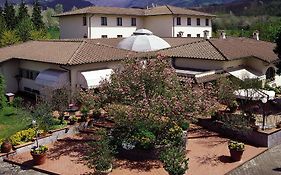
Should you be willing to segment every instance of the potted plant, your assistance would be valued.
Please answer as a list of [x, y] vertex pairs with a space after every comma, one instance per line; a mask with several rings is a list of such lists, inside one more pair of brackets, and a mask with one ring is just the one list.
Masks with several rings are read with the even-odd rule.
[[164, 168], [168, 173], [170, 175], [184, 175], [188, 168], [188, 163], [189, 159], [187, 159], [185, 153], [181, 147], [172, 146], [167, 148], [161, 153], [160, 158], [161, 162], [162, 161]]
[[240, 161], [242, 157], [245, 147], [245, 144], [244, 143], [231, 140], [230, 142], [229, 140], [228, 147], [230, 151], [231, 159], [234, 161]]
[[71, 125], [74, 125], [78, 120], [79, 119], [75, 116], [71, 116], [69, 119]]
[[41, 165], [45, 163], [47, 157], [47, 153], [48, 149], [47, 147], [43, 145], [39, 145], [38, 147], [36, 146], [32, 147], [30, 152], [33, 158], [33, 161], [34, 165]]
[[90, 143], [90, 147], [88, 156], [86, 158], [88, 161], [88, 166], [95, 169], [95, 174], [108, 174], [112, 171], [113, 151], [112, 147], [110, 145], [110, 141], [107, 134], [106, 135], [106, 130], [102, 129], [100, 131], [99, 129], [97, 133], [100, 137], [100, 139], [98, 141]]
[[7, 139], [1, 144], [1, 152], [4, 153], [8, 153], [12, 150], [12, 146], [11, 142]]

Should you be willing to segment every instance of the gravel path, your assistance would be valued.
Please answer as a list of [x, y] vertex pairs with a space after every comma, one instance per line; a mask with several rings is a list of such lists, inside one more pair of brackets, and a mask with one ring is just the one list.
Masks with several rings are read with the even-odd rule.
[[253, 159], [247, 162], [241, 166], [227, 174], [230, 175], [280, 175], [281, 173], [281, 145], [279, 145], [277, 146], [272, 148], [266, 151], [260, 155]]
[[0, 157], [0, 175], [46, 175], [44, 174], [33, 170], [22, 168], [19, 166], [10, 164], [6, 162], [4, 162]]

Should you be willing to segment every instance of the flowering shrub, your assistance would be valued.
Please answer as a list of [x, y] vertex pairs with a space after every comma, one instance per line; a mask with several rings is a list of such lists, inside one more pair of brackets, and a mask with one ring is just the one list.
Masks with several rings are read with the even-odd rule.
[[26, 143], [27, 142], [32, 141], [32, 140], [35, 136], [36, 132], [35, 131], [33, 128], [28, 128], [30, 129], [20, 131], [16, 133], [10, 137], [11, 144], [14, 146]]

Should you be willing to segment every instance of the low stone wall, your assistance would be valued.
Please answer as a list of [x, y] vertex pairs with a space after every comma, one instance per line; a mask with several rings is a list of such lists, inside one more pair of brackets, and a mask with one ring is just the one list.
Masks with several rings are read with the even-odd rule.
[[[68, 135], [72, 135], [78, 133], [78, 131], [77, 127], [74, 126], [72, 127], [61, 129], [54, 131], [48, 136], [40, 138], [38, 140], [39, 145], [44, 145], [48, 144], [53, 143], [58, 139], [64, 137]], [[24, 145], [20, 146], [16, 148], [16, 154], [30, 151], [30, 149], [36, 145], [36, 142], [31, 142], [33, 143], [28, 143]]]
[[257, 146], [267, 147], [269, 148], [281, 144], [281, 129], [276, 130], [272, 132], [266, 133], [267, 132], [253, 131], [254, 130], [241, 132], [236, 132], [230, 129], [221, 126], [224, 124], [222, 122], [214, 121], [210, 120], [212, 119], [199, 119], [199, 125], [200, 125], [209, 130], [214, 131], [221, 134], [222, 135], [227, 136], [234, 139], [243, 141], [244, 142]]

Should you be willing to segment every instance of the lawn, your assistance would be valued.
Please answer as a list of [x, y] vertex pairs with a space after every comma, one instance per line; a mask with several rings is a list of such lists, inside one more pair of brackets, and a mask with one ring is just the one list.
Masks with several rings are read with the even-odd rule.
[[9, 137], [18, 131], [25, 129], [31, 122], [31, 118], [29, 114], [28, 113], [16, 108], [12, 107], [5, 107], [4, 109], [0, 111], [0, 140]]

